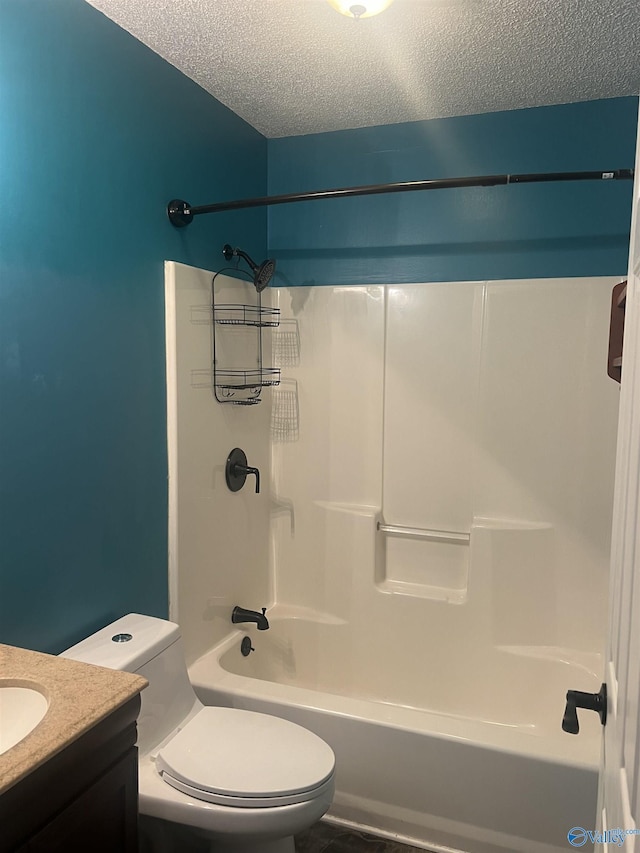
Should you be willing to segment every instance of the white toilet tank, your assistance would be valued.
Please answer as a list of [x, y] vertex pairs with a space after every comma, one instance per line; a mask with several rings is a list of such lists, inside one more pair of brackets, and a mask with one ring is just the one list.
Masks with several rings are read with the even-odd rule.
[[150, 682], [141, 695], [142, 704], [138, 722], [138, 744], [141, 754], [145, 754], [167, 737], [194, 709], [202, 707], [193, 690], [188, 677], [179, 626], [174, 623], [154, 617], [137, 614], [128, 614], [63, 652], [60, 656], [100, 666], [140, 674]]

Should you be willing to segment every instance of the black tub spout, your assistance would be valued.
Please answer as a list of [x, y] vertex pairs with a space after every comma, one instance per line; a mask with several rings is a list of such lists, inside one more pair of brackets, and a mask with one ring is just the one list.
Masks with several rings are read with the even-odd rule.
[[264, 606], [261, 613], [259, 612], [246, 609], [236, 605], [233, 609], [232, 614], [231, 621], [235, 624], [248, 622], [252, 622], [256, 623], [258, 630], [267, 630], [269, 627], [269, 623], [266, 617], [266, 609]]

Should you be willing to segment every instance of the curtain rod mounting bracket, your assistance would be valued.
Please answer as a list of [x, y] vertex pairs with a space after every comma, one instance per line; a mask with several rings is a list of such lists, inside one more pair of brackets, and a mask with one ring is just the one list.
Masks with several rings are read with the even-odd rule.
[[168, 203], [167, 211], [170, 222], [176, 227], [181, 228], [186, 226], [192, 222], [193, 218], [193, 214], [189, 203], [179, 199], [173, 199]]

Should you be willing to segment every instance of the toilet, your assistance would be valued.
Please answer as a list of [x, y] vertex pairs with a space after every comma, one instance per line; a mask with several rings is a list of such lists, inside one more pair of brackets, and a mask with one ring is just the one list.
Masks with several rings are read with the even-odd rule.
[[198, 700], [188, 678], [179, 625], [158, 618], [130, 613], [62, 653], [62, 657], [143, 675], [150, 683], [142, 693], [138, 729], [139, 769], [139, 806], [143, 839], [153, 853], [204, 851], [215, 853], [294, 853], [293, 836], [312, 825], [329, 809], [334, 791], [335, 758], [332, 749], [319, 737], [300, 726], [274, 716], [232, 708], [205, 706]]

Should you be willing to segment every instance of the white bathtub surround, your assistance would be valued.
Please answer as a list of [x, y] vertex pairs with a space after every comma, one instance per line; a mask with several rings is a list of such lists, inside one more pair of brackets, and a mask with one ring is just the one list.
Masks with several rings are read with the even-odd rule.
[[[213, 273], [168, 261], [165, 266], [167, 345], [170, 533], [170, 616], [181, 624], [188, 661], [196, 658], [230, 630], [232, 608], [237, 605], [256, 610], [271, 603], [273, 595], [269, 578], [268, 548], [270, 496], [268, 471], [271, 409], [270, 390], [265, 391], [262, 403], [252, 406], [221, 405], [214, 400], [212, 388], [212, 339], [211, 284]], [[248, 464], [261, 469], [263, 488], [256, 496], [252, 477], [238, 493], [231, 493], [225, 483], [225, 463], [230, 450], [240, 446], [247, 454]], [[216, 302], [256, 304], [256, 291], [251, 283], [221, 275], [216, 278]], [[249, 369], [256, 366], [256, 328], [232, 328], [234, 347], [241, 352], [246, 349]], [[269, 337], [265, 335], [265, 360], [270, 358]], [[268, 304], [269, 290], [263, 294], [263, 306]]]
[[[374, 623], [420, 637], [452, 637], [456, 645], [478, 644], [472, 601], [474, 540], [445, 542], [377, 533], [369, 518], [388, 525], [473, 534], [473, 528], [491, 526], [496, 558], [489, 613], [490, 632], [505, 633], [505, 619], [521, 626], [522, 644], [541, 641], [530, 636], [533, 622], [546, 644], [584, 652], [601, 652], [603, 637], [594, 635], [607, 585], [618, 388], [605, 374], [610, 292], [616, 278], [529, 281], [433, 284], [367, 288], [300, 288], [278, 291], [283, 315], [295, 317], [300, 328], [301, 364], [282, 373], [297, 380], [300, 404], [300, 441], [273, 446], [273, 488], [278, 500], [289, 503], [296, 518], [295, 536], [284, 518], [275, 518], [272, 527], [279, 601], [331, 612], [349, 622], [355, 633]], [[362, 605], [372, 591], [372, 574], [379, 591], [387, 592], [373, 613]], [[474, 578], [478, 594], [489, 592], [477, 568]], [[441, 608], [440, 601], [469, 606]], [[510, 595], [521, 606], [509, 608]], [[419, 630], [410, 614], [418, 613]]]
[[[278, 291], [282, 314], [296, 319], [300, 332], [300, 363], [283, 374], [297, 381], [300, 401], [299, 442], [273, 447], [273, 486], [278, 499], [292, 505], [296, 523], [294, 535], [283, 518], [274, 518], [272, 530], [279, 603], [329, 613], [344, 625], [294, 628], [277, 681], [319, 691], [300, 704], [333, 712], [316, 712], [318, 732], [332, 731], [338, 762], [338, 789], [332, 815], [383, 831], [400, 833], [417, 842], [480, 852], [566, 849], [566, 832], [578, 812], [593, 823], [600, 730], [597, 719], [584, 719], [579, 739], [567, 736], [560, 727], [567, 688], [598, 691], [604, 638], [596, 628], [607, 585], [618, 389], [606, 374], [610, 292], [617, 279], [564, 280], [430, 284], [371, 288], [321, 288]], [[336, 694], [379, 703], [382, 721], [370, 709], [348, 710], [333, 705]], [[457, 533], [451, 538], [405, 536], [378, 531], [380, 525]], [[441, 751], [455, 716], [459, 743], [454, 758]], [[255, 671], [262, 683], [252, 689], [256, 698], [283, 703]], [[376, 775], [374, 762], [397, 771]], [[402, 717], [424, 708], [419, 720]], [[352, 714], [376, 722], [355, 724]], [[414, 734], [429, 728], [434, 738]], [[511, 756], [502, 771], [503, 751]]]
[[[602, 680], [600, 610], [606, 597], [618, 388], [605, 374], [610, 294], [615, 278], [365, 287], [301, 288], [274, 290], [295, 347], [282, 360], [283, 379], [295, 393], [295, 424], [271, 434], [271, 539], [262, 546], [269, 559], [275, 606], [269, 610], [272, 629], [209, 633], [216, 646], [194, 663], [189, 672], [203, 701], [269, 711], [305, 725], [329, 741], [337, 756], [337, 791], [330, 817], [427, 848], [485, 853], [549, 853], [566, 849], [569, 827], [594, 824], [600, 729], [596, 715], [583, 715], [578, 739], [560, 729], [567, 688], [596, 692]], [[193, 583], [228, 588], [228, 571], [196, 569]], [[179, 621], [202, 620], [201, 610], [182, 596]], [[256, 651], [242, 658], [238, 643], [248, 633]], [[188, 654], [192, 661], [206, 648], [202, 634]]]

